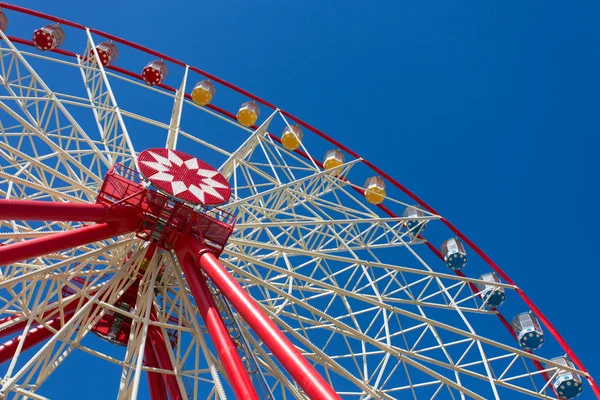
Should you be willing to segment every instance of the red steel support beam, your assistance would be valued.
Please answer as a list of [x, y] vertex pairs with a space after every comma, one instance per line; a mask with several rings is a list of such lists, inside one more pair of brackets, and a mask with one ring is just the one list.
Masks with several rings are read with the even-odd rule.
[[[0, 345], [0, 364], [1, 364], [12, 359], [20, 342], [24, 340], [21, 352], [23, 352], [51, 337], [54, 333], [43, 325], [39, 325], [31, 329], [30, 329], [23, 340], [23, 335], [21, 335]], [[59, 330], [61, 327], [61, 320], [59, 316], [50, 321], [46, 324], [54, 329]], [[64, 319], [65, 323], [72, 318], [73, 314], [65, 315]]]
[[252, 384], [251, 380], [241, 359], [234, 343], [221, 318], [220, 313], [208, 288], [204, 276], [194, 263], [193, 258], [188, 256], [186, 250], [178, 249], [178, 258], [189, 286], [198, 306], [198, 310], [205, 324], [235, 395], [237, 399], [254, 400], [258, 400], [259, 398]]
[[187, 257], [191, 256], [196, 261], [244, 320], [271, 351], [275, 357], [304, 391], [311, 400], [341, 400], [340, 396], [332, 388], [319, 374], [261, 309], [257, 304], [230, 275], [213, 254], [205, 249], [197, 237], [189, 236], [182, 240], [178, 247], [179, 253], [183, 255], [188, 252]]
[[[149, 387], [150, 400], [168, 400], [166, 385], [166, 379], [167, 377], [162, 374], [155, 372], [147, 372], [148, 385]], [[159, 368], [158, 360], [151, 341], [148, 334], [145, 344], [144, 359], [144, 365], [151, 367]], [[145, 269], [155, 253], [157, 246], [157, 241], [151, 241], [144, 257], [143, 264]]]
[[87, 221], [100, 223], [118, 221], [125, 219], [132, 218], [136, 212], [136, 208], [121, 205], [117, 205], [110, 207], [100, 204], [57, 202], [36, 201], [24, 200], [12, 200], [0, 199], [0, 220], [19, 220], [42, 221]]
[[[148, 384], [149, 388], [150, 400], [168, 400], [168, 398], [165, 383], [162, 375], [156, 372], [149, 372], [148, 370], [147, 374]], [[144, 360], [144, 364], [149, 367], [158, 367], [158, 364], [154, 350], [150, 340], [147, 340], [145, 345]]]
[[135, 217], [116, 223], [105, 223], [87, 226], [81, 228], [53, 234], [21, 242], [14, 243], [4, 246], [0, 246], [0, 266], [8, 265], [12, 263], [29, 259], [67, 249], [76, 247], [110, 238], [122, 234], [134, 231], [139, 226], [140, 222], [139, 218]]
[[[0, 338], [16, 333], [23, 330], [27, 324], [27, 319], [24, 315], [20, 314], [16, 314], [11, 316], [0, 319], [0, 326], [5, 325], [10, 325], [5, 328], [0, 331]], [[67, 304], [63, 309], [63, 313], [65, 317], [70, 316], [74, 313], [77, 306], [80, 302], [80, 299], [76, 299]], [[54, 313], [56, 318], [60, 316], [59, 312], [57, 308], [46, 311], [42, 314], [41, 319], [46, 319], [50, 315]], [[12, 322], [18, 320], [20, 320], [12, 325], [9, 324]], [[53, 303], [47, 306], [52, 307]]]
[[[172, 364], [164, 337], [160, 328], [154, 325], [150, 325], [148, 328], [148, 336], [147, 338], [150, 342], [150, 346], [153, 348], [155, 357], [159, 368], [166, 370], [173, 370]], [[175, 375], [169, 374], [162, 375], [163, 376], [168, 394], [170, 400], [182, 400], [183, 398]], [[152, 310], [151, 317], [151, 321], [157, 321], [156, 313]]]

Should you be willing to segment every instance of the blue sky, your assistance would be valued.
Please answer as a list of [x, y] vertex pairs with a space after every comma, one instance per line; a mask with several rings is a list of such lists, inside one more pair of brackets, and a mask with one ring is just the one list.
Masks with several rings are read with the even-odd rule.
[[593, 375], [600, 376], [600, 345], [592, 339], [600, 327], [596, 312], [598, 217], [594, 210], [599, 198], [597, 185], [599, 130], [600, 57], [597, 51], [600, 40], [599, 3], [592, 1], [515, 1], [493, 2], [465, 1], [383, 1], [377, 2], [308, 0], [292, 2], [243, 1], [213, 2], [104, 1], [100, 2], [19, 0], [19, 4], [91, 26], [143, 44], [204, 69], [259, 95], [318, 127], [374, 163], [406, 185], [474, 240], [523, 288], [561, 332]]

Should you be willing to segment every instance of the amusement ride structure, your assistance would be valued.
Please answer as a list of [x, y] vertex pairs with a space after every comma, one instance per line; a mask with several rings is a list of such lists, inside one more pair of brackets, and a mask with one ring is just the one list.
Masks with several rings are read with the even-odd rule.
[[[1, 399], [47, 399], [50, 387], [61, 383], [55, 376], [75, 356], [92, 361], [69, 366], [84, 370], [103, 382], [101, 397], [167, 399], [402, 399], [573, 398], [583, 393], [600, 398], [598, 386], [556, 329], [509, 276], [459, 230], [392, 177], [340, 143], [291, 114], [211, 74], [143, 46], [61, 18], [0, 2], [0, 323]], [[86, 395], [69, 383], [62, 386], [63, 399]]]

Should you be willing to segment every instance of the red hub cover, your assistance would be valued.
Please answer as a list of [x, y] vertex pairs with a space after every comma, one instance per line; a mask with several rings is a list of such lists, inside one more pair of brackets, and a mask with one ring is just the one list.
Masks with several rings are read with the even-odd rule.
[[231, 189], [225, 178], [211, 166], [195, 157], [180, 151], [161, 148], [155, 148], [146, 150], [139, 154], [137, 161], [141, 174], [157, 188], [168, 194], [186, 202], [204, 205], [218, 205], [226, 202], [231, 197]]

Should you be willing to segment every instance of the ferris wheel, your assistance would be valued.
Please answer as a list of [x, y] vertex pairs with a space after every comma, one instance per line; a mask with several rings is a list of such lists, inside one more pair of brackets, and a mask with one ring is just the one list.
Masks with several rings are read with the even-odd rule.
[[75, 382], [61, 383], [74, 368], [89, 378], [102, 398], [201, 399], [465, 399], [574, 398], [583, 393], [600, 398], [600, 389], [565, 341], [516, 283], [458, 229], [392, 177], [340, 143], [291, 114], [209, 73], [146, 47], [70, 21], [0, 2], [0, 313], [1, 398], [28, 399], [56, 398], [58, 384], [62, 398], [80, 396]]

